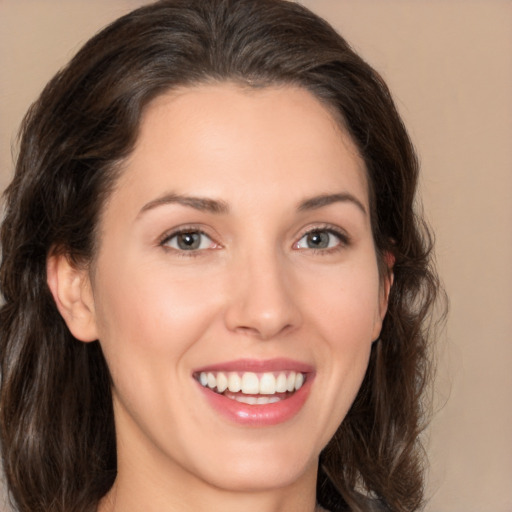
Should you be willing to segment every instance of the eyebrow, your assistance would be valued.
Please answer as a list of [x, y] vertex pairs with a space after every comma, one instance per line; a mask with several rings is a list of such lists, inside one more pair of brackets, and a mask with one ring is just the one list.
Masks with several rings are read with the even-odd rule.
[[366, 209], [362, 202], [350, 193], [336, 193], [334, 194], [324, 194], [312, 197], [305, 200], [300, 203], [298, 209], [300, 211], [305, 211], [318, 209], [338, 202], [346, 202], [354, 204], [364, 215], [368, 215]]
[[138, 215], [139, 216], [147, 211], [163, 205], [174, 204], [178, 204], [201, 211], [217, 214], [226, 214], [229, 210], [228, 204], [224, 201], [201, 197], [197, 197], [172, 193], [168, 193], [145, 204], [141, 209]]
[[[225, 201], [208, 198], [184, 195], [173, 193], [168, 193], [147, 203], [142, 207], [137, 217], [150, 210], [163, 205], [174, 204], [178, 204], [198, 210], [215, 214], [225, 214], [229, 213], [229, 206]], [[367, 214], [366, 208], [356, 197], [349, 193], [337, 193], [335, 194], [323, 194], [306, 199], [299, 203], [298, 211], [307, 211], [321, 208], [337, 202], [346, 202], [354, 204], [363, 214]]]

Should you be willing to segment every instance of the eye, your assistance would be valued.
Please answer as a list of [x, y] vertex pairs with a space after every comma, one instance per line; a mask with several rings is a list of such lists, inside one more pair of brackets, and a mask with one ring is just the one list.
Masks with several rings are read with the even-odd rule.
[[210, 237], [203, 232], [198, 230], [187, 230], [185, 231], [176, 232], [166, 237], [161, 243], [162, 246], [171, 248], [180, 251], [195, 251], [216, 248], [217, 246]]
[[331, 249], [347, 243], [346, 236], [331, 229], [315, 229], [306, 233], [294, 246], [295, 249], [312, 249], [320, 250]]

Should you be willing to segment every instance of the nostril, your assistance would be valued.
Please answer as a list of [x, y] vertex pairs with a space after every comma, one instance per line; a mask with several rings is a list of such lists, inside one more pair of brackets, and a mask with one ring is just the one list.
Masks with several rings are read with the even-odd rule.
[[291, 324], [286, 324], [283, 326], [273, 326], [269, 325], [263, 326], [259, 328], [255, 327], [243, 326], [237, 326], [234, 331], [244, 335], [257, 337], [263, 340], [267, 340], [290, 330], [293, 328]]
[[235, 329], [236, 333], [237, 332], [244, 335], [258, 337], [264, 339], [266, 338], [266, 335], [261, 332], [257, 328], [253, 327], [244, 326], [240, 326]]

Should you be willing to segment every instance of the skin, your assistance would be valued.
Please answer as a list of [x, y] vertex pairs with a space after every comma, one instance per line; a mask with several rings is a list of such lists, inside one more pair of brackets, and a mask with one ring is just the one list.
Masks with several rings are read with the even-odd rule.
[[[138, 142], [131, 156], [124, 163], [120, 179], [102, 214], [98, 255], [88, 270], [74, 268], [64, 256], [53, 256], [48, 263], [48, 282], [62, 314], [75, 337], [86, 342], [99, 339], [112, 375], [118, 450], [118, 477], [112, 490], [100, 505], [100, 512], [160, 511], [305, 512], [315, 511], [315, 485], [319, 454], [344, 418], [357, 393], [366, 370], [372, 342], [378, 338], [386, 308], [391, 278], [379, 275], [369, 216], [368, 191], [364, 164], [348, 135], [325, 106], [307, 91], [289, 86], [250, 89], [226, 83], [196, 86], [162, 95], [149, 105], [142, 120]], [[309, 397], [300, 412], [290, 420], [274, 426], [243, 427], [223, 417], [208, 404], [191, 373], [199, 367], [237, 359], [269, 359], [284, 356], [312, 365], [316, 373]], [[172, 230], [204, 231], [199, 250], [180, 250]], [[222, 202], [222, 212], [214, 212], [168, 200], [178, 194]], [[305, 200], [328, 194], [344, 194], [344, 199], [308, 208], [298, 208]], [[322, 232], [330, 247], [313, 249], [306, 235], [311, 230]]]

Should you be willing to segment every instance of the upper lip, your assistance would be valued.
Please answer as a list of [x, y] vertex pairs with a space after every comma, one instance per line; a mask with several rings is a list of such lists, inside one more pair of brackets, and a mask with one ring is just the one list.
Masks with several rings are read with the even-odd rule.
[[195, 369], [193, 373], [208, 372], [234, 371], [243, 372], [252, 372], [259, 373], [279, 371], [292, 371], [304, 373], [312, 373], [314, 369], [313, 365], [287, 358], [274, 358], [265, 360], [251, 359], [239, 359], [217, 363]]

